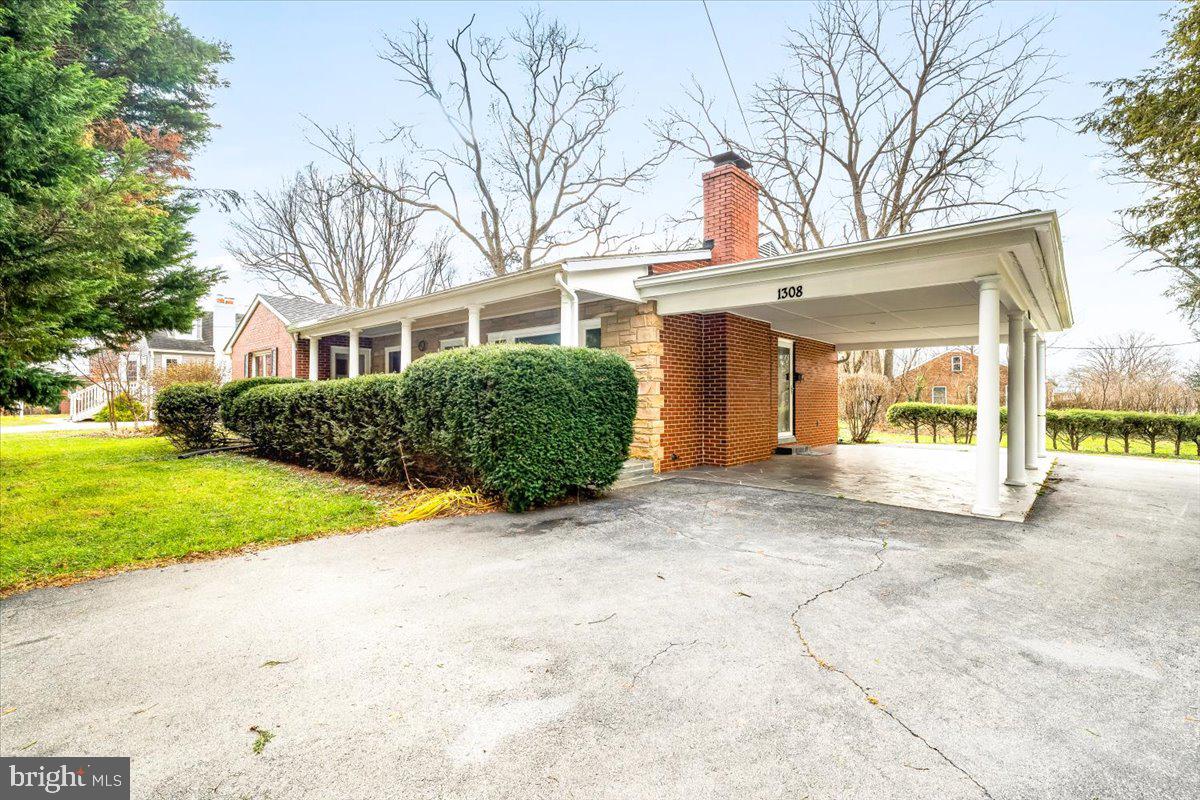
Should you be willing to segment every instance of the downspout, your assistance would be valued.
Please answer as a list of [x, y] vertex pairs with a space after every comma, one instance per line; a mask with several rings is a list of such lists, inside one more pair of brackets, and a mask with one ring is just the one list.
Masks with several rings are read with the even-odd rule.
[[579, 300], [578, 295], [566, 282], [562, 272], [556, 272], [555, 281], [564, 295], [560, 306], [560, 343], [564, 346], [579, 346]]

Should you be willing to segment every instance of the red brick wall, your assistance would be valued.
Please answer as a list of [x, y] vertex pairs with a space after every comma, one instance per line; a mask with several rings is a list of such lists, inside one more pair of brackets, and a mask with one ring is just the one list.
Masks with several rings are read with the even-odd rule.
[[232, 379], [239, 379], [247, 377], [245, 367], [247, 354], [267, 349], [276, 349], [276, 375], [290, 377], [295, 375], [292, 362], [292, 335], [287, 331], [285, 323], [264, 304], [259, 302], [231, 347]]
[[[779, 335], [768, 324], [724, 313], [720, 314], [667, 316], [663, 321], [663, 389], [664, 397], [663, 472], [701, 465], [730, 466], [770, 458], [778, 444], [776, 350]], [[796, 436], [798, 443], [816, 446], [837, 443], [837, 378], [836, 355], [833, 346], [801, 338], [787, 336], [795, 341], [795, 370], [805, 374], [796, 387]]]
[[758, 257], [758, 240], [759, 232], [758, 199], [759, 185], [747, 172], [732, 164], [725, 164], [703, 175], [704, 239], [713, 241], [711, 264], [716, 265], [750, 260]]
[[[978, 374], [978, 357], [966, 350], [951, 350], [899, 376], [898, 382], [905, 399], [910, 395], [915, 395], [920, 384], [919, 402], [932, 402], [932, 386], [947, 386], [947, 403], [954, 404], [974, 405], [976, 401]], [[1000, 365], [1000, 395], [1002, 404], [1006, 402], [1007, 380], [1007, 365]], [[958, 373], [952, 372], [952, 358], [955, 354], [963, 357], [962, 371]]]
[[663, 355], [662, 359], [664, 406], [662, 412], [664, 425], [662, 444], [664, 456], [660, 471], [689, 468], [704, 463], [702, 404], [704, 379], [703, 338], [703, 316], [694, 314], [663, 317], [662, 333]]
[[650, 265], [649, 270], [650, 274], [662, 274], [695, 269], [712, 265], [713, 262], [706, 260], [694, 260], [690, 261], [684, 261]]

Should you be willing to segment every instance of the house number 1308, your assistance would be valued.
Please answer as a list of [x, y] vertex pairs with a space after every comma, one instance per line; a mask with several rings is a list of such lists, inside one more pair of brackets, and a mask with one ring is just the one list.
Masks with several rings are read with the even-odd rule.
[[803, 285], [793, 285], [778, 288], [777, 293], [778, 300], [802, 298], [803, 294]]

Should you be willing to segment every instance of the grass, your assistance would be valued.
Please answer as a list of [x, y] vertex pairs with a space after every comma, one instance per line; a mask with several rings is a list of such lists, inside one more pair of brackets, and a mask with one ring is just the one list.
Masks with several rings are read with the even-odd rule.
[[[1173, 441], [1160, 441], [1157, 446], [1157, 452], [1152, 454], [1149, 445], [1143, 442], [1131, 440], [1129, 455], [1189, 460], [1199, 460], [1195, 443], [1183, 442], [1179, 456], [1175, 456]], [[1090, 437], [1082, 442], [1077, 452], [1104, 455], [1125, 455], [1122, 442], [1117, 438], [1110, 439], [1109, 452], [1105, 453], [1103, 437]], [[908, 432], [876, 428], [868, 438], [868, 443], [913, 443], [913, 435]], [[1055, 450], [1049, 437], [1047, 437], [1047, 452], [1070, 451], [1065, 436], [1059, 435], [1059, 450]], [[939, 431], [938, 444], [954, 444], [948, 429], [943, 433]], [[849, 442], [849, 431], [842, 425], [839, 429], [839, 436], [842, 442]], [[923, 444], [933, 443], [932, 436], [922, 432], [919, 442]], [[1002, 437], [1002, 446], [1006, 438]]]
[[0, 596], [40, 585], [68, 583], [110, 571], [246, 547], [288, 541], [385, 524], [390, 508], [378, 489], [243, 456], [227, 454], [180, 460], [167, 442], [160, 437], [63, 434], [47, 433], [5, 438], [0, 447], [0, 513], [4, 521], [0, 535]]
[[68, 415], [62, 414], [41, 414], [39, 415], [28, 415], [21, 417], [14, 415], [0, 415], [0, 428], [29, 426], [64, 421], [68, 419]]

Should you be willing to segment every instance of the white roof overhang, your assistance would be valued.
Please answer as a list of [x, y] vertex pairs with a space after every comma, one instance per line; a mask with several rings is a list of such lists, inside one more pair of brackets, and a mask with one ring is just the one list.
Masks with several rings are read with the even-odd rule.
[[421, 296], [316, 320], [305, 321], [289, 326], [289, 330], [304, 336], [323, 336], [343, 333], [352, 328], [365, 331], [393, 327], [402, 319], [420, 320], [423, 325], [442, 324], [471, 305], [485, 308], [484, 318], [501, 316], [557, 306], [560, 289], [558, 278], [562, 279], [572, 291], [589, 296], [612, 298], [634, 302], [641, 300], [634, 283], [635, 279], [647, 275], [651, 264], [708, 259], [711, 253], [708, 249], [578, 258], [521, 272], [486, 279]]
[[1040, 332], [1055, 332], [1070, 327], [1073, 321], [1065, 275], [1057, 215], [1050, 211], [1023, 213], [995, 219], [740, 263], [639, 278], [635, 281], [642, 298], [657, 301], [659, 314], [730, 312], [768, 322], [777, 330], [831, 343], [843, 349], [963, 343], [978, 338], [978, 277], [999, 275], [1003, 307], [1026, 313]]

